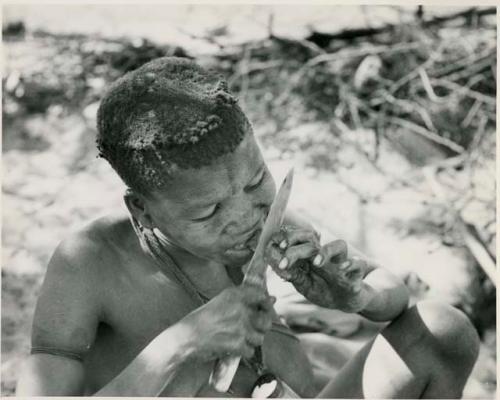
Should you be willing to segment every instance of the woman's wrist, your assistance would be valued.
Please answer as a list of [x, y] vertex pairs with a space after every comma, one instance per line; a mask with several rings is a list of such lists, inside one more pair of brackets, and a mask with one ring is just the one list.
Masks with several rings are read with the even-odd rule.
[[408, 306], [408, 291], [405, 285], [396, 285], [396, 284], [386, 287], [378, 288], [376, 284], [363, 282], [363, 288], [364, 294], [368, 300], [363, 308], [359, 313], [363, 316], [371, 320], [381, 322], [392, 320], [402, 313]]
[[368, 318], [375, 317], [384, 311], [384, 298], [383, 294], [375, 289], [367, 283], [363, 282], [362, 287], [360, 294], [361, 298], [361, 304], [363, 304], [363, 308], [358, 312], [362, 315]]

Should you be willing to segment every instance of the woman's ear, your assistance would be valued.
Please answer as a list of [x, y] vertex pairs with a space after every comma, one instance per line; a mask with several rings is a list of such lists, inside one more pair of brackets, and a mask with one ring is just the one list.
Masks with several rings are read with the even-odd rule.
[[124, 196], [124, 200], [127, 207], [129, 211], [133, 216], [139, 223], [142, 227], [153, 230], [154, 226], [152, 218], [147, 209], [146, 200], [144, 196], [137, 193], [130, 189], [128, 189]]

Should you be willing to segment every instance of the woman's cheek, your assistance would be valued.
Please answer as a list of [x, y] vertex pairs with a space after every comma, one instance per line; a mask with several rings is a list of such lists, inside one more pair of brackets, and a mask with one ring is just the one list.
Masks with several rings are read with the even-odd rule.
[[261, 203], [265, 204], [270, 206], [271, 205], [276, 194], [276, 186], [273, 178], [271, 176], [270, 178], [266, 180], [265, 184], [263, 185], [263, 189], [261, 195], [261, 200], [260, 198]]
[[187, 235], [186, 239], [192, 247], [196, 247], [204, 252], [210, 252], [210, 250], [215, 250], [215, 245], [219, 236], [217, 226], [218, 225], [215, 220], [208, 223], [208, 221], [202, 224], [196, 224], [198, 226], [190, 227], [189, 231], [189, 235]]

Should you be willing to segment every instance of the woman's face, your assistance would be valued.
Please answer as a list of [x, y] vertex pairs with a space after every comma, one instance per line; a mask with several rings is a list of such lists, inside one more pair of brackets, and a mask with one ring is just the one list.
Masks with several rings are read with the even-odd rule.
[[223, 156], [210, 166], [194, 169], [179, 170], [175, 172], [167, 192], [155, 193], [147, 201], [146, 206], [154, 224], [172, 243], [201, 258], [208, 259], [228, 265], [242, 265], [251, 258], [252, 252], [245, 245], [249, 243], [255, 245], [275, 195], [275, 183], [264, 162], [259, 148], [252, 134], [248, 133], [240, 144], [233, 152]]

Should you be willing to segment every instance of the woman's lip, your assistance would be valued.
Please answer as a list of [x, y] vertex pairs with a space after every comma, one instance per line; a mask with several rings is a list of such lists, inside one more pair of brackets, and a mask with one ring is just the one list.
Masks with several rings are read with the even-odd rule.
[[260, 229], [262, 221], [260, 220], [249, 229], [239, 234], [233, 236], [235, 239], [232, 245], [233, 246], [240, 244], [240, 243], [244, 243], [250, 239], [255, 233], [257, 231]]
[[235, 259], [247, 261], [250, 259], [253, 254], [253, 251], [249, 248], [238, 249], [234, 249], [230, 248], [230, 249], [225, 250], [225, 255]]
[[261, 230], [259, 226], [254, 230], [253, 230], [249, 236], [243, 240], [239, 241], [239, 242], [234, 244], [227, 249], [231, 250], [240, 251], [248, 249], [253, 250], [251, 251], [255, 250]]
[[[249, 238], [260, 226], [261, 222], [261, 220], [260, 220], [249, 229], [245, 231], [244, 231], [238, 235], [234, 235], [237, 237], [240, 236], [244, 237], [248, 235]], [[247, 237], [246, 241], [248, 239]]]

